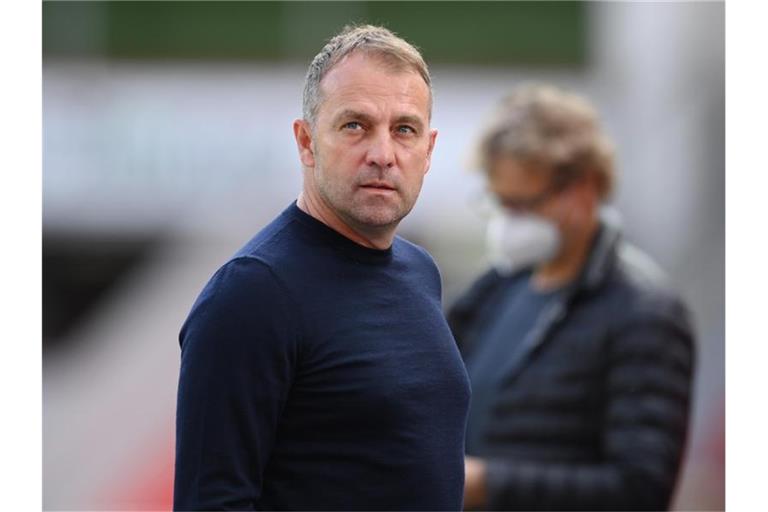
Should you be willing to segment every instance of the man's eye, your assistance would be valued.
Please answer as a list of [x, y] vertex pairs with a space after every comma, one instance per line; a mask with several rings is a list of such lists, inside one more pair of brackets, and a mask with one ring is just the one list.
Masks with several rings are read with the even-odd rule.
[[352, 122], [348, 122], [343, 125], [342, 128], [345, 129], [356, 130], [362, 128], [362, 126], [359, 122], [353, 121]]
[[416, 130], [412, 127], [407, 125], [402, 125], [397, 127], [397, 131], [398, 133], [411, 134], [415, 134]]

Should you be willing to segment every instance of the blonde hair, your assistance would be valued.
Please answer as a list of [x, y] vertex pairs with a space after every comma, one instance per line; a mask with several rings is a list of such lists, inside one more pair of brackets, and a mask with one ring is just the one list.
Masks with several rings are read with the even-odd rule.
[[347, 25], [340, 33], [333, 37], [313, 59], [307, 71], [303, 93], [303, 116], [313, 127], [322, 99], [320, 84], [325, 75], [346, 56], [357, 50], [381, 58], [385, 64], [397, 71], [409, 69], [418, 72], [429, 88], [429, 113], [431, 118], [432, 98], [431, 80], [427, 66], [419, 51], [412, 45], [389, 30], [383, 27], [368, 25], [351, 26]]
[[476, 147], [474, 166], [488, 172], [497, 158], [508, 157], [552, 171], [554, 178], [560, 181], [567, 181], [588, 172], [595, 172], [598, 179], [600, 197], [605, 200], [612, 193], [615, 179], [613, 145], [602, 132], [597, 112], [585, 98], [547, 85], [525, 85], [515, 89], [503, 99], [482, 132]]

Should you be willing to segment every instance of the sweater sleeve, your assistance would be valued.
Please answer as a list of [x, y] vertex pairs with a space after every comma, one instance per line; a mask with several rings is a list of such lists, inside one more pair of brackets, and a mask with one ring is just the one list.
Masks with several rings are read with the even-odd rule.
[[238, 258], [224, 265], [211, 279], [196, 302], [180, 333], [181, 359], [176, 422], [176, 454], [173, 510], [251, 510], [258, 508], [264, 471], [274, 439], [277, 424], [288, 393], [295, 369], [298, 337], [291, 303], [286, 291], [265, 264], [253, 258]]
[[690, 389], [693, 361], [693, 341], [689, 330], [658, 319], [647, 319], [643, 322], [625, 326], [613, 338], [607, 354], [606, 383], [606, 406], [604, 412], [602, 441], [603, 461], [595, 464], [519, 461], [505, 458], [487, 459], [487, 478], [488, 508], [499, 510], [662, 510], [669, 507], [685, 443], [690, 403]]

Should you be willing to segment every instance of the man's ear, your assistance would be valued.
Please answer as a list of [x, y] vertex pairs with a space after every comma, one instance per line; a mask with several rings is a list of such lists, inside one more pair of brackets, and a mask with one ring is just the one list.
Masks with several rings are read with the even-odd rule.
[[581, 219], [581, 221], [592, 218], [597, 212], [600, 204], [596, 175], [590, 171], [575, 180], [573, 184], [565, 189], [562, 193], [561, 198], [562, 206], [570, 210], [572, 219], [575, 220]]
[[438, 132], [436, 129], [432, 129], [429, 134], [428, 151], [427, 150], [426, 163], [424, 173], [425, 175], [429, 171], [431, 164], [431, 158]]
[[305, 168], [313, 168], [315, 164], [314, 147], [311, 128], [306, 120], [302, 119], [298, 119], [293, 122], [293, 130], [300, 158], [300, 160]]
[[601, 196], [601, 185], [600, 177], [597, 171], [590, 169], [582, 178], [581, 188], [582, 200], [587, 204], [589, 208], [595, 209], [599, 207]]

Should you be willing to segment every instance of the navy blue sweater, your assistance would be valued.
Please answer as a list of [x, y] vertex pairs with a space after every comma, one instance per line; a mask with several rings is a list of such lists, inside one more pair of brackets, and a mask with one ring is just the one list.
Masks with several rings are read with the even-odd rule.
[[440, 274], [426, 251], [396, 236], [390, 250], [372, 250], [356, 244], [300, 210], [294, 203], [216, 272], [197, 299], [180, 333], [181, 367], [178, 394], [174, 509], [455, 510], [462, 509], [464, 433], [470, 391], [466, 372], [440, 307]]

